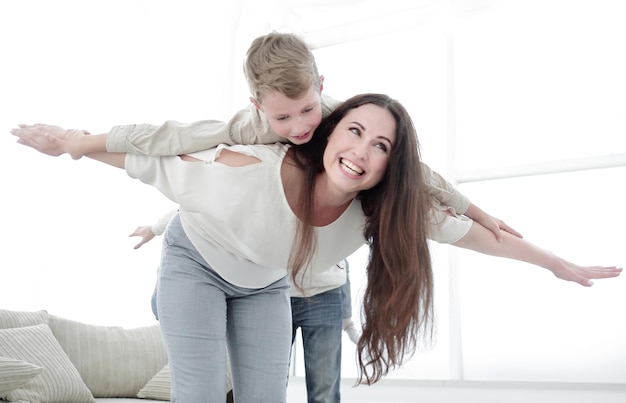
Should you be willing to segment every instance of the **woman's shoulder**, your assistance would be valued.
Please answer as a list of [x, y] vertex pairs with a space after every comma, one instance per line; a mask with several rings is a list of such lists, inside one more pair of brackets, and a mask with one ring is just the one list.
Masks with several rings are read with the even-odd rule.
[[218, 155], [223, 148], [233, 152], [255, 157], [263, 161], [282, 160], [290, 147], [290, 144], [278, 143], [272, 144], [236, 145], [229, 146], [225, 145], [218, 147]]
[[234, 153], [256, 158], [261, 161], [271, 161], [277, 159], [282, 159], [289, 148], [289, 144], [278, 143], [273, 144], [266, 144], [244, 145], [240, 144], [232, 145], [223, 144], [211, 149], [190, 153], [188, 155], [198, 160], [209, 162], [215, 161], [222, 155], [224, 150]]

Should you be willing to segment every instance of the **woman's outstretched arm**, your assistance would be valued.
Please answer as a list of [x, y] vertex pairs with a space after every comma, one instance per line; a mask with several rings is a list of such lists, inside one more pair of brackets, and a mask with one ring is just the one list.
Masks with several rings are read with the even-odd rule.
[[584, 286], [594, 285], [592, 279], [598, 279], [618, 277], [623, 269], [615, 266], [580, 266], [572, 263], [546, 250], [539, 247], [524, 239], [503, 231], [503, 237], [502, 242], [498, 242], [490, 231], [475, 221], [466, 235], [458, 241], [452, 244], [458, 247], [469, 249], [485, 254], [522, 261], [548, 269], [559, 279], [576, 282]]
[[100, 152], [97, 153], [92, 153], [84, 155], [87, 157], [121, 169], [125, 169], [125, 165], [126, 153], [118, 153]]

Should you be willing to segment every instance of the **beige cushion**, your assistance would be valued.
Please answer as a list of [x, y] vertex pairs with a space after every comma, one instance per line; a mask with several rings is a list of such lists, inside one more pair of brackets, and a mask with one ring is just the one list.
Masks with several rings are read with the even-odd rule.
[[171, 383], [169, 365], [167, 365], [160, 371], [138, 392], [137, 397], [145, 399], [149, 399], [169, 401], [170, 397]]
[[37, 325], [38, 324], [48, 324], [48, 314], [45, 310], [29, 312], [30, 311], [13, 311], [0, 309], [0, 329], [4, 329]]
[[16, 389], [25, 385], [42, 372], [43, 368], [36, 365], [19, 360], [11, 358], [0, 357], [0, 396], [3, 396]]
[[54, 315], [49, 315], [49, 325], [58, 341], [69, 357], [94, 397], [98, 398], [115, 397], [136, 397], [141, 388], [158, 372], [167, 364], [167, 356], [159, 325], [154, 325], [128, 329], [115, 326], [100, 326], [90, 325], [62, 318]]
[[21, 360], [42, 367], [44, 370], [25, 385], [19, 387], [0, 397], [9, 401], [17, 401], [57, 403], [93, 403], [94, 399], [82, 380], [78, 372], [55, 338], [48, 325], [43, 324], [32, 326], [0, 330], [0, 356]]
[[[160, 371], [141, 389], [137, 395], [137, 397], [147, 399], [162, 400], [169, 401], [170, 399], [171, 382], [169, 364]], [[226, 391], [232, 390], [231, 371], [229, 361], [228, 359], [226, 368], [227, 370]]]

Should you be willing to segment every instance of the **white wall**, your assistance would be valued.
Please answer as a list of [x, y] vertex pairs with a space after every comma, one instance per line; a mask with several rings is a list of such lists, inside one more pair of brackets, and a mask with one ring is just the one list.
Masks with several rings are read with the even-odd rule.
[[[0, 306], [6, 309], [46, 309], [55, 314], [98, 324], [140, 325], [153, 322], [149, 302], [160, 252], [160, 240], [155, 241], [136, 251], [131, 248], [137, 241], [127, 237], [136, 226], [151, 223], [172, 207], [172, 203], [152, 189], [128, 178], [125, 174], [85, 159], [75, 162], [66, 157], [51, 159], [14, 143], [8, 131], [17, 124], [42, 122], [89, 130], [93, 133], [107, 132], [114, 124], [141, 123], [161, 124], [166, 118], [186, 122], [207, 118], [225, 119], [233, 112], [232, 81], [243, 80], [240, 63], [236, 69], [231, 66], [234, 9], [228, 1], [219, 4], [189, 1], [53, 1], [26, 0], [1, 2], [0, 7], [0, 44], [1, 64], [0, 118], [2, 159], [4, 230], [3, 264], [0, 270]], [[241, 107], [247, 104], [243, 95], [239, 100]]]
[[[152, 222], [173, 205], [164, 197], [113, 169], [86, 160], [52, 159], [15, 144], [8, 131], [18, 123], [45, 122], [103, 133], [116, 124], [224, 118], [245, 104], [248, 96], [240, 65], [248, 42], [260, 33], [304, 21], [306, 1], [297, 2], [292, 13], [286, 12], [281, 1], [256, 2], [132, 1], [11, 0], [0, 3], [0, 126], [6, 132], [0, 139], [4, 221], [3, 263], [0, 273], [0, 309], [45, 309], [54, 314], [98, 324], [142, 325], [154, 322], [148, 305], [160, 252], [158, 239], [136, 251], [131, 248], [137, 241], [126, 236], [138, 225]], [[359, 92], [380, 91], [400, 99], [410, 110], [417, 124], [426, 162], [450, 178], [467, 176], [477, 169], [500, 169], [503, 165], [624, 152], [625, 113], [624, 8], [620, 1], [508, 1], [493, 2], [497, 8], [458, 20], [426, 6], [427, 17], [410, 29], [381, 33], [375, 38], [316, 49], [320, 71], [326, 76], [325, 90], [340, 99]], [[437, 269], [438, 340], [434, 349], [409, 361], [389, 378], [428, 379], [527, 380], [533, 369], [565, 363], [556, 373], [569, 375], [571, 381], [626, 382], [621, 309], [624, 304], [623, 279], [600, 282], [589, 290], [562, 283], [535, 268], [469, 253], [459, 255], [461, 279], [447, 269], [448, 247], [434, 246]], [[533, 241], [584, 264], [623, 264], [622, 194], [623, 168], [562, 178], [463, 184], [460, 188], [486, 210], [507, 220]], [[455, 30], [456, 121], [450, 122], [449, 81], [451, 24]], [[348, 379], [356, 374], [351, 347], [347, 342], [343, 370]], [[360, 35], [381, 27], [369, 19], [340, 29], [359, 29]], [[534, 351], [560, 351], [546, 362], [526, 360]], [[358, 267], [352, 266], [355, 302], [363, 282]], [[461, 285], [461, 296], [449, 291], [451, 281]], [[537, 373], [539, 380], [567, 381]], [[308, 32], [309, 37], [324, 43], [325, 37]], [[544, 199], [540, 195], [552, 189], [558, 192]], [[520, 343], [509, 339], [523, 335]]]

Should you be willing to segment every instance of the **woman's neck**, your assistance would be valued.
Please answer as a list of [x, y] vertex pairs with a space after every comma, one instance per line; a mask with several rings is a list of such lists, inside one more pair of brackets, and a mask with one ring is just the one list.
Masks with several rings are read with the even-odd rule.
[[342, 192], [330, 186], [325, 173], [322, 173], [317, 176], [315, 190], [313, 197], [313, 224], [317, 226], [322, 226], [330, 224], [339, 218], [348, 207], [354, 199], [356, 195]]
[[[322, 173], [317, 176], [314, 190], [313, 199], [312, 226], [325, 226], [330, 224], [339, 218], [348, 207], [356, 195], [338, 191], [329, 184], [325, 173]], [[289, 163], [287, 158], [283, 163], [281, 173], [285, 195], [293, 213], [300, 219], [303, 220], [305, 216], [300, 198], [304, 195], [302, 186], [306, 186], [303, 171], [294, 165]]]
[[332, 224], [334, 222], [343, 214], [350, 204], [351, 201], [339, 206], [330, 205], [314, 206], [312, 222], [313, 226], [320, 227]]

